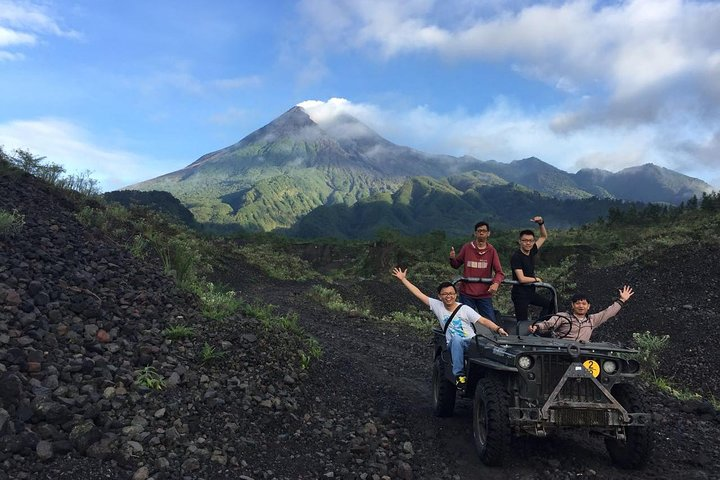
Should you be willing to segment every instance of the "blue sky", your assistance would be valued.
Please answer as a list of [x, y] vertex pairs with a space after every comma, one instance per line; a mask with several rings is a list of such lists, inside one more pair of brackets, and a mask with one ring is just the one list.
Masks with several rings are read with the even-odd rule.
[[182, 168], [206, 153], [231, 145], [299, 103], [317, 118], [343, 111], [354, 115], [391, 141], [432, 153], [473, 156], [505, 162], [535, 156], [571, 173], [588, 166], [613, 171], [650, 162], [702, 179], [720, 189], [720, 2], [671, 0], [595, 1], [406, 0], [208, 1], [172, 0], [0, 0], [0, 145], [8, 152], [20, 147], [64, 166], [69, 174], [90, 170], [106, 191]]

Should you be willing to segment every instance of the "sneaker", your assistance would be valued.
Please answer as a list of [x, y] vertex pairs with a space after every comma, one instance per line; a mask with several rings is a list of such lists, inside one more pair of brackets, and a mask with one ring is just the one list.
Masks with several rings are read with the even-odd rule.
[[458, 390], [464, 390], [467, 384], [467, 377], [463, 375], [456, 377], [456, 386]]

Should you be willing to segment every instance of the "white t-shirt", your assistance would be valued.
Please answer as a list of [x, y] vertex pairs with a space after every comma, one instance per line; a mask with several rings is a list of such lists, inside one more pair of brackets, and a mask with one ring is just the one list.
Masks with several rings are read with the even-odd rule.
[[[446, 332], [446, 341], [449, 343], [451, 336], [454, 335], [464, 338], [471, 338], [475, 336], [475, 331], [471, 325], [481, 317], [478, 313], [470, 307], [466, 305], [462, 305], [459, 310], [453, 318], [451, 323]], [[440, 328], [444, 328], [446, 323], [452, 312], [447, 310], [444, 305], [440, 300], [429, 297], [429, 308], [436, 316], [440, 324]]]

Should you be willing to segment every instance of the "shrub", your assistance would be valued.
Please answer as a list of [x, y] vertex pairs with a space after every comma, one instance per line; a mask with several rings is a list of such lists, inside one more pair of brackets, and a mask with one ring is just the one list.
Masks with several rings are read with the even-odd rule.
[[255, 303], [257, 304], [242, 303], [240, 306], [240, 310], [243, 315], [259, 320], [262, 326], [267, 329], [272, 328], [275, 306], [268, 303], [264, 304]]
[[16, 209], [10, 212], [0, 209], [0, 235], [12, 235], [20, 232], [20, 231], [24, 225], [24, 216], [18, 213]]
[[320, 285], [315, 285], [308, 291], [307, 295], [312, 299], [325, 306], [331, 310], [343, 312], [366, 317], [370, 317], [371, 315], [369, 309], [358, 306], [351, 302], [344, 300], [338, 292], [332, 289], [324, 287]]
[[307, 337], [306, 340], [308, 351], [306, 352], [303, 350], [299, 350], [298, 354], [300, 358], [301, 366], [302, 369], [305, 370], [309, 368], [311, 361], [320, 358], [322, 354], [322, 349], [319, 343], [315, 338], [311, 337]]
[[92, 173], [89, 169], [76, 175], [68, 175], [59, 179], [54, 183], [59, 187], [75, 191], [83, 195], [90, 196], [97, 196], [102, 193], [99, 188], [97, 180], [91, 177]]
[[135, 234], [128, 248], [132, 255], [138, 258], [142, 259], [146, 257], [147, 253], [147, 249], [149, 244], [147, 240], [140, 234]]
[[217, 360], [225, 356], [227, 352], [220, 351], [210, 345], [206, 342], [204, 344], [200, 353], [201, 363], [209, 363], [213, 361]]
[[193, 337], [195, 334], [193, 327], [182, 325], [173, 325], [163, 330], [162, 334], [170, 339], [175, 340], [179, 340]]
[[9, 155], [0, 149], [0, 156], [3, 160], [24, 171], [55, 186], [68, 190], [74, 191], [86, 196], [96, 196], [101, 193], [98, 185], [98, 181], [91, 178], [92, 172], [88, 170], [76, 175], [63, 175], [66, 173], [65, 168], [58, 164], [46, 162], [46, 157], [39, 157], [26, 150], [20, 149], [16, 149], [13, 155]]
[[437, 322], [434, 316], [429, 312], [421, 312], [417, 311], [409, 313], [396, 311], [382, 318], [383, 321], [404, 326], [408, 326], [422, 333], [428, 334], [431, 330], [431, 329]]
[[172, 236], [164, 235], [157, 232], [152, 232], [148, 237], [148, 241], [160, 258], [165, 272], [175, 278], [178, 285], [187, 290], [193, 290], [193, 287], [197, 280], [197, 266], [200, 260], [199, 249], [195, 239], [185, 236], [176, 235]]
[[635, 359], [640, 363], [644, 370], [644, 374], [648, 375], [652, 380], [657, 378], [655, 371], [659, 364], [659, 354], [667, 345], [669, 341], [669, 335], [664, 335], [658, 336], [647, 331], [643, 333], [633, 332], [633, 337], [639, 352], [635, 355]]
[[249, 244], [238, 247], [238, 251], [247, 261], [263, 270], [269, 277], [284, 280], [293, 280], [302, 281], [320, 277], [318, 273], [314, 271], [308, 262], [286, 252], [278, 255], [278, 246], [269, 246], [265, 244]]
[[241, 310], [242, 302], [236, 296], [234, 291], [222, 289], [211, 282], [201, 282], [193, 285], [192, 289], [199, 297], [201, 304], [201, 311], [205, 317], [215, 320], [222, 320], [229, 317], [237, 312]]
[[161, 374], [159, 374], [153, 366], [147, 366], [137, 371], [136, 370], [137, 377], [135, 381], [135, 384], [156, 390], [161, 390], [165, 388], [165, 382]]

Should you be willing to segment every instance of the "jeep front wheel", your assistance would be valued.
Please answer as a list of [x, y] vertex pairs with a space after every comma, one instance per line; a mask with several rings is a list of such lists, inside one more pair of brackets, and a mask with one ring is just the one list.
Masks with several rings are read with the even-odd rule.
[[478, 381], [475, 391], [473, 410], [473, 431], [477, 453], [484, 464], [491, 466], [497, 466], [502, 465], [509, 451], [511, 439], [511, 430], [508, 415], [508, 395], [501, 381], [491, 378], [485, 378]]
[[432, 393], [433, 411], [436, 416], [445, 417], [453, 415], [456, 397], [456, 388], [453, 383], [446, 379], [444, 372], [444, 362], [439, 354], [435, 359], [433, 367], [432, 382]]
[[[652, 427], [647, 426], [631, 426], [625, 427], [625, 440], [609, 438], [605, 440], [607, 450], [613, 462], [622, 468], [635, 469], [643, 467], [648, 461], [652, 448]], [[631, 384], [618, 384], [612, 390], [612, 394], [628, 413], [648, 412], [642, 394]]]

